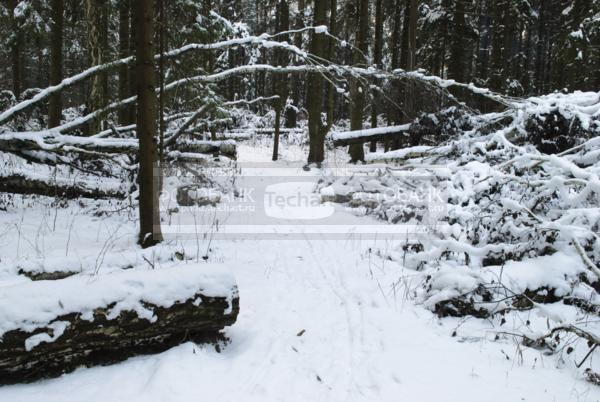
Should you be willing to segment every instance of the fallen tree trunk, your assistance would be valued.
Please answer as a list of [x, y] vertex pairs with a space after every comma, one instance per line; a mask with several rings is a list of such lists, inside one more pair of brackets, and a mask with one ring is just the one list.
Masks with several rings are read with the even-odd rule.
[[[224, 338], [220, 330], [235, 323], [239, 310], [239, 301], [235, 283], [230, 276], [206, 266], [188, 266], [184, 268], [178, 267], [148, 271], [137, 271], [103, 275], [90, 281], [88, 277], [76, 276], [56, 281], [29, 282], [20, 286], [23, 294], [19, 294], [19, 290], [1, 290], [0, 333], [8, 327], [0, 343], [0, 384], [23, 383], [62, 375], [82, 366], [104, 365], [119, 362], [136, 355], [157, 353], [187, 341], [215, 343]], [[20, 303], [27, 299], [26, 307], [19, 310], [7, 303]]]
[[407, 125], [385, 127], [353, 131], [333, 133], [329, 136], [333, 141], [334, 146], [337, 147], [359, 144], [363, 144], [369, 142], [380, 142], [394, 139], [400, 137], [404, 138], [404, 134], [408, 132], [410, 125], [406, 124]]
[[[100, 158], [115, 154], [137, 154], [139, 144], [137, 139], [106, 138], [94, 137], [81, 137], [61, 134], [54, 131], [36, 132], [12, 133], [0, 134], [0, 151], [20, 155], [27, 151], [41, 151], [59, 154], [66, 154], [71, 153], [89, 155], [95, 155]], [[233, 140], [219, 141], [200, 141], [188, 140], [174, 143], [169, 147], [171, 150], [189, 153], [212, 154], [221, 154], [232, 158], [236, 158], [236, 144]]]
[[63, 135], [55, 131], [49, 130], [48, 131], [32, 132], [10, 133], [0, 134], [0, 152], [19, 153], [25, 151], [46, 151], [55, 153], [76, 152], [97, 152], [109, 154], [118, 153], [136, 153], [138, 148], [138, 143], [137, 139], [120, 139], [70, 136], [72, 135]]
[[45, 180], [34, 178], [21, 174], [10, 174], [8, 175], [0, 175], [0, 192], [30, 195], [38, 195], [70, 199], [86, 198], [99, 199], [126, 199], [126, 194], [118, 189], [114, 188], [106, 188], [104, 189], [90, 186], [90, 184], [82, 181], [75, 181], [63, 179], [49, 179]]
[[189, 153], [206, 154], [221, 155], [236, 159], [237, 155], [237, 149], [235, 141], [230, 140], [220, 141], [192, 141], [182, 141], [178, 143], [176, 149], [183, 153]]

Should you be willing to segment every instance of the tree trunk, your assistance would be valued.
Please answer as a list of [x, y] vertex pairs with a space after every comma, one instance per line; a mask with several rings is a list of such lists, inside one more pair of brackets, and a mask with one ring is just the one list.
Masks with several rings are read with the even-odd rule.
[[401, 4], [403, 0], [396, 0], [394, 7], [393, 27], [390, 45], [391, 50], [391, 60], [390, 62], [392, 70], [399, 68], [400, 64], [400, 48], [402, 28], [402, 9]]
[[138, 105], [137, 106], [137, 132], [139, 140], [139, 205], [140, 225], [139, 242], [142, 247], [149, 247], [161, 241], [162, 237], [160, 226], [159, 195], [159, 182], [160, 168], [157, 149], [157, 132], [154, 53], [154, 5], [152, 1], [140, 0], [134, 0], [136, 11], [136, 60]]
[[[109, 36], [109, 22], [111, 10], [111, 1], [105, 0], [100, 10], [100, 47], [102, 55], [102, 63], [104, 63], [111, 59], [110, 49], [108, 44]], [[102, 99], [101, 103], [102, 107], [108, 104], [110, 99], [109, 88], [109, 73], [105, 71], [100, 74], [101, 83]], [[102, 128], [104, 128], [102, 122], [100, 122]]]
[[[91, 62], [93, 66], [100, 65], [104, 62], [102, 44], [102, 12], [105, 6], [106, 0], [86, 0], [86, 16], [88, 27], [88, 44], [91, 57]], [[92, 79], [89, 102], [89, 112], [101, 109], [103, 106], [104, 93], [103, 86], [103, 79], [102, 75], [95, 75]], [[101, 123], [99, 119], [93, 119], [89, 125], [89, 133], [94, 134], [101, 131]]]
[[535, 79], [537, 94], [544, 92], [546, 73], [545, 75], [547, 38], [547, 0], [540, 0], [538, 23], [538, 34], [536, 50], [536, 79]]
[[[120, 0], [119, 5], [119, 58], [124, 58], [130, 55], [130, 0]], [[130, 66], [124, 65], [119, 68], [118, 77], [118, 81], [119, 85], [118, 90], [118, 95], [119, 99], [124, 99], [130, 96], [131, 93], [129, 84]], [[124, 108], [119, 110], [118, 117], [119, 124], [123, 126], [132, 124], [131, 115], [129, 108]]]
[[[369, 12], [369, 0], [359, 0], [359, 17], [358, 30], [356, 35], [357, 39], [357, 47], [359, 51], [355, 52], [354, 61], [356, 65], [365, 64], [364, 56], [368, 51], [367, 36], [368, 38]], [[358, 79], [352, 79], [352, 91], [351, 130], [355, 131], [363, 129], [363, 119], [365, 104], [365, 97], [367, 89], [362, 86]], [[364, 162], [364, 148], [362, 144], [353, 144], [349, 146], [349, 152], [352, 164], [360, 161]]]
[[[336, 87], [333, 84], [329, 84], [327, 90], [327, 122], [328, 126], [332, 126], [334, 121], [335, 103], [335, 95], [337, 91]], [[334, 37], [337, 33], [337, 0], [330, 0], [330, 12], [329, 33]], [[335, 48], [336, 42], [334, 38], [329, 38], [328, 60], [333, 61], [335, 58]]]
[[[324, 159], [324, 141], [325, 131], [321, 119], [321, 110], [323, 106], [323, 77], [318, 73], [309, 73], [307, 81], [307, 99], [309, 138], [309, 148], [308, 163], [315, 163], [320, 164]], [[327, 38], [325, 34], [313, 32], [311, 44], [311, 53], [316, 56], [322, 58], [326, 56]], [[327, 24], [326, 16], [327, 10], [327, 0], [314, 0], [314, 11], [313, 26], [321, 26]]]
[[[165, 59], [164, 54], [166, 51], [166, 30], [165, 26], [166, 20], [165, 0], [157, 0], [158, 12], [158, 42], [159, 40], [158, 49], [159, 56], [158, 74], [159, 96], [158, 110], [159, 146], [158, 155], [159, 163], [163, 164], [164, 150], [164, 146], [166, 125], [164, 117], [165, 109]], [[159, 188], [162, 189], [162, 181], [160, 179]]]
[[466, 34], [466, 28], [464, 2], [462, 1], [456, 1], [453, 16], [453, 30], [451, 35], [450, 58], [448, 68], [448, 77], [459, 82], [467, 82], [466, 75], [467, 70], [466, 59], [466, 53], [465, 42], [467, 41]]
[[11, 48], [12, 79], [13, 91], [16, 98], [19, 99], [22, 90], [21, 59], [22, 33], [17, 21], [14, 17], [14, 12], [18, 3], [17, 0], [9, 0], [9, 10], [11, 13], [12, 28], [15, 36]]
[[[137, 33], [136, 32], [137, 22], [136, 7], [135, 0], [129, 0], [130, 6], [130, 33], [129, 31], [130, 38], [129, 42], [130, 46], [129, 54], [132, 55], [136, 54]], [[130, 91], [129, 96], [137, 95], [137, 68], [135, 64], [130, 66], [129, 75], [129, 85]], [[137, 118], [137, 110], [134, 104], [129, 109], [129, 122], [132, 123], [136, 122]]]
[[[297, 110], [300, 106], [301, 102], [302, 85], [301, 84], [301, 76], [297, 74], [293, 74], [291, 81], [291, 86], [293, 107], [289, 108], [286, 114], [286, 128], [294, 128], [297, 124]], [[300, 29], [304, 28], [304, 14], [306, 6], [306, 0], [298, 0], [298, 11], [296, 15], [295, 29]], [[303, 41], [301, 32], [294, 35], [294, 45], [299, 48], [302, 48], [302, 43]]]
[[[417, 37], [418, 12], [418, 0], [409, 0], [409, 22], [407, 43], [408, 42], [406, 63], [406, 68], [409, 72], [415, 70], [417, 66], [416, 61], [417, 45], [416, 41]], [[405, 106], [405, 114], [411, 119], [415, 117], [417, 113], [416, 106], [416, 89], [414, 80], [409, 80], [406, 86], [404, 107]]]
[[[276, 74], [273, 78], [273, 93], [279, 97], [275, 102], [274, 106], [276, 115], [275, 118], [275, 128], [272, 159], [275, 162], [278, 158], [280, 132], [282, 112], [287, 100], [287, 75]], [[283, 32], [289, 30], [289, 8], [287, 0], [279, 0], [277, 5], [276, 28], [276, 32]], [[274, 52], [274, 62], [275, 66], [288, 66], [288, 53], [277, 48]], [[282, 36], [281, 41], [288, 41], [287, 36]]]
[[[377, 0], [375, 8], [375, 34], [373, 50], [373, 63], [376, 68], [382, 68], [383, 31], [383, 0]], [[372, 91], [371, 120], [371, 128], [376, 128], [378, 125], [378, 109], [379, 95], [376, 89]], [[370, 144], [370, 152], [375, 152], [377, 148], [377, 142], [373, 140]], [[377, 86], [379, 80], [375, 80], [375, 85]]]
[[[51, 86], [56, 85], [62, 81], [62, 70], [63, 58], [62, 54], [63, 48], [63, 27], [64, 5], [64, 0], [52, 0], [51, 6], [52, 10], [51, 38], [49, 82]], [[62, 97], [60, 92], [56, 92], [49, 97], [48, 116], [48, 127], [52, 128], [60, 125], [62, 117]]]

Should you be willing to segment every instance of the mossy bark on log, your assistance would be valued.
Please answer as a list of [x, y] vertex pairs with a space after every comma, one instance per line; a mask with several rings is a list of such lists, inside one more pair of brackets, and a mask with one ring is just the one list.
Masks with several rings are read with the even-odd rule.
[[87, 367], [117, 363], [137, 355], [158, 353], [185, 342], [190, 341], [201, 343], [218, 341], [224, 338], [220, 330], [235, 323], [239, 310], [239, 300], [236, 295], [231, 301], [225, 297], [208, 297], [199, 293], [184, 302], [176, 303], [167, 308], [145, 303], [145, 307], [152, 310], [156, 319], [152, 322], [139, 317], [134, 311], [123, 311], [115, 319], [109, 319], [109, 311], [115, 305], [96, 309], [91, 320], [86, 320], [78, 313], [71, 313], [56, 318], [55, 323], [60, 321], [69, 323], [63, 333], [54, 342], [42, 342], [28, 351], [26, 347], [26, 340], [34, 335], [46, 333], [53, 337], [52, 328], [41, 328], [33, 332], [14, 330], [5, 333], [0, 344], [0, 385], [31, 382], [44, 378], [56, 377], [74, 370], [79, 367]]

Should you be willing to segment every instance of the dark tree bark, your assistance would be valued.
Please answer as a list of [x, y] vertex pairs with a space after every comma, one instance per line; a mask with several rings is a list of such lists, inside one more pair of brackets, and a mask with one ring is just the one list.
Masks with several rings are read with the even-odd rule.
[[[406, 66], [406, 70], [411, 71], [415, 70], [417, 66], [416, 60], [417, 48], [417, 35], [418, 13], [418, 0], [409, 0], [409, 17], [408, 36], [407, 41], [408, 45], [407, 49]], [[414, 80], [409, 80], [406, 86], [404, 107], [405, 105], [405, 113], [412, 119], [418, 114], [416, 109], [416, 88]]]
[[[289, 108], [286, 113], [286, 128], [294, 128], [297, 124], [297, 108], [300, 108], [302, 89], [301, 76], [297, 74], [293, 74], [291, 81], [291, 96], [294, 107]], [[306, 6], [306, 0], [298, 0], [298, 11], [295, 20], [295, 29], [300, 29], [304, 28], [304, 14]], [[302, 49], [302, 33], [295, 33], [293, 41], [295, 46]]]
[[490, 54], [489, 49], [491, 45], [491, 24], [489, 14], [489, 4], [484, 0], [479, 0], [479, 5], [478, 9], [480, 14], [479, 21], [479, 50], [476, 62], [477, 66], [476, 70], [479, 77], [483, 79], [488, 78], [489, 56]]
[[[104, 63], [111, 59], [110, 49], [108, 44], [109, 36], [109, 21], [111, 13], [111, 1], [106, 0], [100, 10], [100, 43], [102, 63]], [[102, 96], [102, 100], [101, 104], [103, 107], [108, 104], [110, 99], [109, 88], [109, 74], [105, 71], [100, 74]]]
[[[390, 61], [391, 69], [394, 70], [400, 68], [401, 39], [403, 30], [402, 27], [403, 22], [402, 13], [402, 3], [406, 0], [395, 0], [394, 4], [393, 25], [391, 39], [389, 46], [391, 50]], [[395, 80], [390, 83], [391, 89], [391, 97], [394, 102], [389, 102], [387, 109], [387, 119], [388, 125], [399, 124], [401, 120], [401, 112], [396, 105], [398, 103], [399, 95], [402, 90], [400, 80]], [[386, 142], [385, 147], [387, 151], [391, 145], [391, 142]]]
[[490, 77], [490, 87], [494, 90], [498, 91], [502, 88], [503, 84], [504, 68], [505, 64], [503, 58], [503, 51], [505, 43], [505, 28], [503, 24], [506, 3], [502, 0], [493, 3], [492, 10], [493, 23], [492, 28], [492, 45], [490, 61], [491, 66]]
[[[131, 54], [130, 50], [130, 0], [120, 0], [119, 5], [119, 58], [125, 58]], [[131, 92], [129, 82], [130, 70], [129, 66], [124, 65], [119, 68], [118, 77], [118, 95], [119, 99], [124, 99], [130, 96]], [[119, 124], [123, 126], [133, 123], [131, 119], [131, 113], [129, 108], [124, 108], [119, 111], [118, 118]]]
[[[52, 12], [50, 62], [49, 81], [50, 85], [55, 85], [61, 82], [63, 77], [62, 71], [63, 57], [63, 31], [64, 9], [64, 0], [52, 0], [51, 5]], [[52, 128], [60, 125], [62, 117], [62, 97], [60, 91], [51, 95], [49, 99], [48, 112], [48, 127]]]
[[11, 48], [12, 81], [13, 92], [16, 98], [19, 99], [22, 88], [22, 72], [21, 61], [22, 33], [17, 21], [14, 17], [14, 12], [18, 3], [18, 0], [8, 0], [8, 7], [11, 12], [11, 16], [12, 28], [15, 36]]
[[[323, 77], [318, 73], [309, 73], [307, 81], [307, 100], [309, 135], [309, 148], [308, 163], [315, 163], [320, 164], [324, 159], [324, 141], [327, 129], [323, 124], [321, 120], [321, 112], [323, 105]], [[327, 49], [327, 36], [323, 33], [313, 33], [311, 44], [311, 53], [316, 56], [325, 58]], [[327, 24], [327, 0], [314, 0], [314, 8], [313, 26], [321, 26]]]
[[[280, 132], [282, 112], [287, 100], [287, 75], [276, 74], [273, 78], [273, 93], [279, 97], [274, 103], [275, 113], [275, 127], [272, 160], [276, 161], [278, 157]], [[279, 0], [277, 7], [276, 32], [281, 32], [289, 30], [289, 8], [287, 0]], [[287, 66], [287, 52], [277, 49], [274, 51], [274, 61], [276, 66]], [[285, 36], [280, 39], [287, 42], [288, 38]]]
[[159, 200], [159, 185], [160, 167], [158, 158], [157, 139], [157, 132], [154, 53], [154, 5], [152, 1], [140, 0], [133, 0], [136, 12], [136, 66], [138, 103], [137, 108], [137, 132], [139, 140], [139, 205], [140, 225], [139, 242], [142, 247], [149, 247], [163, 240], [160, 227]]
[[466, 43], [467, 39], [464, 2], [459, 0], [455, 2], [453, 17], [453, 28], [451, 36], [450, 57], [448, 68], [448, 77], [459, 82], [467, 82], [466, 72], [467, 74], [466, 53]]
[[[91, 57], [91, 62], [93, 66], [102, 64], [104, 60], [102, 42], [102, 24], [103, 26], [102, 15], [106, 0], [86, 0], [86, 16], [88, 28], [88, 44]], [[88, 106], [90, 111], [100, 110], [103, 106], [103, 101], [105, 96], [105, 92], [103, 88], [103, 77], [101, 74], [93, 77], [92, 82]], [[101, 121], [95, 118], [89, 125], [89, 133], [94, 134], [101, 131]]]
[[402, 0], [405, 4], [404, 7], [405, 11], [404, 12], [402, 27], [400, 51], [400, 68], [407, 70], [408, 69], [409, 47], [409, 35], [411, 16], [411, 0]]
[[401, 5], [404, 0], [396, 0], [394, 6], [393, 28], [392, 33], [390, 45], [391, 51], [391, 60], [390, 62], [392, 70], [394, 70], [400, 67], [400, 54], [401, 48], [400, 46], [402, 34], [402, 7]]
[[[129, 0], [130, 8], [130, 30], [129, 34], [130, 38], [129, 43], [130, 47], [129, 54], [132, 55], [136, 54], [137, 32], [136, 34], [137, 26], [137, 20], [136, 7], [135, 0]], [[137, 95], [137, 66], [134, 64], [130, 66], [129, 75], [129, 87], [130, 89], [129, 96]], [[129, 112], [129, 122], [132, 123], [136, 122], [137, 118], [137, 110], [134, 104], [128, 108]]]
[[[164, 150], [164, 136], [166, 128], [166, 125], [164, 117], [165, 107], [165, 59], [164, 54], [166, 51], [166, 17], [165, 0], [157, 0], [158, 12], [158, 52], [160, 55], [158, 65], [158, 74], [159, 96], [158, 100], [159, 144], [159, 159], [161, 163], [163, 162]], [[160, 182], [160, 188], [162, 188], [162, 179]]]
[[[334, 121], [336, 87], [331, 83], [327, 88], [327, 122], [328, 126], [332, 126]], [[332, 36], [335, 36], [337, 32], [337, 0], [330, 0], [330, 8], [329, 31]], [[333, 61], [335, 60], [335, 47], [336, 43], [334, 38], [329, 38], [328, 60]]]
[[416, 68], [417, 38], [418, 10], [419, 0], [409, 0], [410, 5], [408, 10], [410, 10], [409, 15], [410, 22], [408, 32], [408, 49], [407, 70], [413, 70]]
[[[382, 68], [383, 35], [383, 0], [377, 0], [375, 7], [375, 35], [373, 49], [373, 63], [376, 68]], [[378, 109], [379, 95], [377, 90], [373, 90], [372, 93], [371, 116], [371, 127], [375, 129], [378, 125]], [[376, 141], [372, 141], [370, 144], [370, 152], [375, 152], [377, 147]], [[377, 81], [374, 82], [377, 86]]]
[[[364, 56], [368, 51], [368, 43], [367, 43], [369, 19], [369, 0], [359, 0], [359, 20], [357, 34], [357, 47], [360, 52], [355, 52], [355, 65], [365, 64]], [[363, 127], [363, 116], [366, 103], [365, 99], [367, 87], [363, 87], [358, 79], [352, 79], [352, 91], [351, 130], [361, 130]], [[349, 146], [349, 152], [352, 164], [364, 160], [364, 148], [362, 144], [354, 144]]]

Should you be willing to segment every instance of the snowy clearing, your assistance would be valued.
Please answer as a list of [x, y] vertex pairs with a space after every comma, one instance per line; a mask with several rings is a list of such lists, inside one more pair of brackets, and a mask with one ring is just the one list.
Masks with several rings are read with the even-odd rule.
[[[158, 355], [133, 358], [115, 366], [81, 369], [57, 379], [0, 388], [1, 401], [182, 401], [202, 399], [223, 401], [308, 400], [346, 401], [376, 400], [381, 401], [413, 400], [424, 401], [600, 401], [600, 389], [584, 381], [575, 369], [572, 357], [546, 356], [539, 351], [523, 347], [516, 338], [494, 339], [499, 329], [485, 320], [448, 318], [440, 319], [414, 302], [411, 292], [423, 278], [419, 272], [402, 268], [401, 264], [378, 257], [376, 250], [386, 253], [395, 249], [393, 242], [369, 239], [350, 234], [342, 239], [278, 239], [212, 240], [209, 260], [200, 265], [232, 272], [240, 290], [241, 310], [237, 323], [225, 332], [232, 342], [219, 353], [211, 346], [196, 346], [190, 342]], [[44, 266], [100, 258], [99, 269], [103, 271], [121, 263], [144, 264], [141, 249], [136, 248], [136, 223], [123, 214], [95, 217], [76, 205], [63, 210], [33, 204], [27, 211], [12, 209], [2, 215], [1, 287], [18, 286], [9, 267], [34, 263]], [[196, 247], [206, 249], [208, 240], [180, 239], [151, 249], [157, 265], [165, 264], [159, 256], [183, 249], [190, 255]], [[239, 148], [240, 162], [267, 162], [270, 155], [267, 149], [245, 145]], [[289, 146], [284, 151], [285, 158], [275, 166], [289, 169], [290, 162], [300, 158], [304, 150], [298, 146]], [[341, 166], [338, 153], [330, 156], [330, 166]], [[516, 318], [502, 329], [507, 331], [520, 325]], [[297, 171], [299, 175], [318, 177], [318, 173]], [[97, 255], [102, 244], [105, 257]]]

